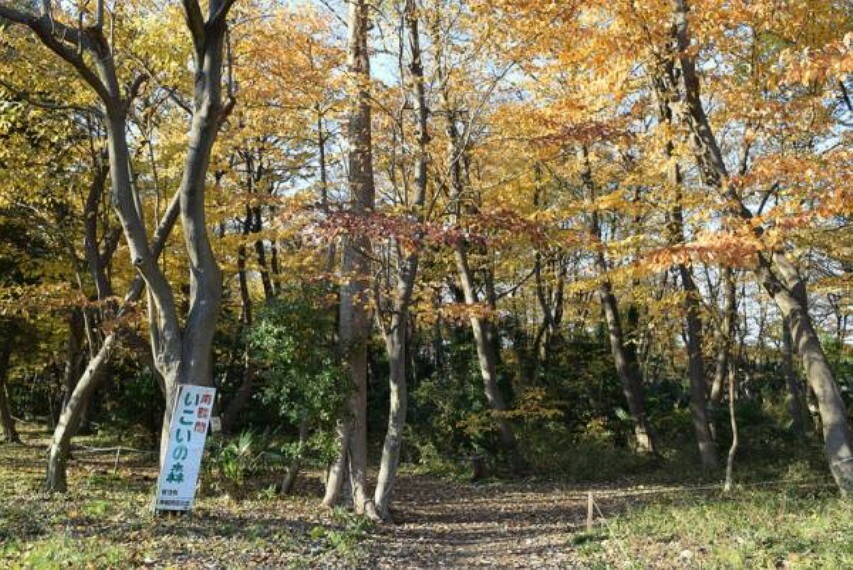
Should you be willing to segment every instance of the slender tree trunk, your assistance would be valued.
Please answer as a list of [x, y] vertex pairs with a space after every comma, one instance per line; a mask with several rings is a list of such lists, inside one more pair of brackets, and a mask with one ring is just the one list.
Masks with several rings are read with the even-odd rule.
[[254, 385], [255, 371], [255, 367], [251, 360], [247, 345], [243, 347], [243, 359], [242, 378], [237, 390], [231, 399], [223, 415], [223, 421], [222, 428], [224, 433], [233, 433], [234, 429], [239, 425], [239, 420], [241, 413], [246, 407], [251, 400]]
[[[236, 392], [230, 401], [223, 415], [223, 432], [228, 433], [232, 432], [242, 411], [250, 400], [254, 382], [254, 367], [251, 361], [248, 344], [243, 341], [243, 371], [242, 378]], [[253, 305], [249, 290], [246, 266], [247, 249], [244, 243], [238, 247], [237, 266], [241, 305], [239, 337], [253, 324]], [[242, 233], [245, 239], [252, 229], [252, 211], [247, 203], [246, 210], [246, 217], [243, 223]], [[254, 182], [252, 173], [249, 171], [247, 182], [251, 191]], [[250, 160], [247, 162], [247, 170], [250, 170]]]
[[716, 348], [714, 375], [709, 396], [709, 405], [713, 407], [719, 406], [722, 401], [723, 385], [726, 380], [729, 363], [729, 356], [724, 346], [724, 342], [721, 337]]
[[[690, 386], [690, 406], [693, 423], [701, 458], [703, 469], [712, 470], [717, 467], [716, 447], [707, 413], [707, 403], [708, 393], [702, 348], [703, 342], [703, 325], [701, 317], [701, 295], [695, 282], [691, 268], [684, 263], [678, 263], [677, 267], [684, 295], [684, 309], [686, 317], [686, 349], [688, 360], [688, 374]], [[668, 139], [664, 147], [664, 159], [669, 163], [667, 180], [673, 203], [669, 213], [668, 231], [670, 244], [677, 247], [685, 242], [682, 197], [682, 187], [683, 181], [680, 167], [674, 155], [674, 142]], [[667, 59], [658, 65], [652, 81], [658, 108], [658, 119], [667, 126], [673, 126], [673, 107], [676, 97], [674, 65], [672, 59]]]
[[[379, 473], [374, 498], [379, 515], [385, 520], [389, 519], [390, 500], [396, 476], [406, 417], [407, 405], [406, 359], [406, 322], [392, 322], [390, 330], [385, 339], [386, 351], [389, 361], [389, 414], [388, 425], [384, 441]], [[397, 317], [393, 321], [400, 321]]]
[[792, 429], [797, 436], [802, 437], [805, 435], [806, 416], [802, 400], [803, 400], [799, 382], [794, 365], [794, 359], [793, 340], [788, 319], [783, 318], [782, 327], [782, 361], [781, 369], [786, 382], [787, 392], [787, 400], [788, 408], [792, 423]]
[[[117, 344], [119, 331], [113, 330], [106, 337], [95, 355], [90, 361], [75, 385], [72, 393], [61, 413], [59, 421], [55, 427], [48, 455], [45, 485], [49, 492], [65, 492], [67, 488], [66, 471], [71, 439], [75, 434], [76, 428], [84, 414], [92, 394], [103, 376], [104, 369], [113, 351], [113, 347]], [[156, 260], [163, 248], [166, 240], [177, 220], [179, 213], [179, 198], [177, 193], [168, 208], [154, 235], [152, 252]], [[144, 289], [144, 280], [139, 275], [134, 281], [124, 301], [123, 307], [118, 313], [118, 318], [139, 299]]]
[[[409, 310], [418, 270], [419, 254], [417, 250], [405, 255], [402, 248], [397, 244], [398, 264], [390, 328], [383, 331], [389, 364], [389, 418], [374, 498], [378, 514], [386, 520], [390, 518], [390, 505], [403, 437], [407, 407], [407, 358], [410, 353], [408, 342]], [[417, 133], [418, 154], [414, 168], [414, 180], [415, 188], [411, 208], [414, 219], [420, 222], [424, 219], [422, 211], [426, 198], [427, 176], [427, 146], [429, 139], [427, 128], [428, 112], [426, 102], [417, 13], [414, 0], [406, 0], [404, 18], [408, 30], [411, 59], [409, 69], [411, 75]]]
[[3, 431], [3, 440], [7, 443], [20, 443], [21, 441], [16, 429], [15, 422], [11, 412], [11, 408], [7, 382], [9, 368], [12, 350], [12, 343], [8, 338], [0, 350], [0, 421]]
[[[711, 391], [710, 400], [714, 406], [719, 406], [722, 401], [722, 389], [724, 381], [734, 382], [733, 378], [736, 373], [736, 360], [734, 356], [734, 343], [737, 324], [737, 307], [736, 284], [734, 274], [731, 268], [725, 267], [722, 271], [722, 283], [724, 287], [724, 303], [722, 323], [720, 327], [715, 366], [715, 373], [713, 385]], [[733, 430], [736, 423], [732, 406], [730, 401], [730, 414]], [[727, 466], [727, 476], [729, 471], [728, 463], [732, 462], [734, 453], [730, 448]], [[716, 442], [716, 432], [714, 434]]]
[[710, 402], [714, 405], [719, 405], [722, 399], [723, 384], [728, 376], [728, 369], [736, 365], [732, 357], [732, 353], [734, 346], [735, 333], [737, 325], [737, 307], [736, 284], [732, 269], [727, 267], [722, 269], [722, 278], [725, 289], [723, 316], [717, 355], [715, 363], [715, 374], [710, 396]]
[[[512, 427], [503, 415], [508, 409], [504, 398], [497, 383], [497, 356], [489, 329], [490, 324], [487, 320], [474, 314], [470, 318], [484, 391], [489, 406], [496, 414], [496, 422], [501, 442], [509, 457], [514, 471], [519, 472], [523, 467], [523, 463]], [[450, 176], [450, 198], [454, 202], [455, 216], [457, 223], [463, 210], [474, 211], [473, 204], [463, 208], [464, 193], [467, 186], [463, 166], [466, 152], [457, 125], [457, 113], [451, 108], [447, 82], [447, 74], [442, 63], [437, 63], [443, 109], [446, 119], [446, 131], [448, 139], [447, 165]], [[453, 246], [454, 258], [464, 297], [465, 304], [475, 310], [480, 303], [474, 282], [473, 272], [470, 267], [468, 253], [468, 245], [460, 238]], [[434, 31], [434, 42], [438, 44], [442, 41], [438, 31]], [[435, 58], [441, 60], [440, 54]]]
[[684, 305], [687, 318], [687, 337], [688, 371], [690, 382], [690, 407], [702, 463], [703, 469], [708, 470], [713, 470], [717, 468], [716, 445], [712, 436], [707, 411], [707, 384], [705, 379], [704, 362], [702, 351], [702, 323], [700, 315], [699, 292], [693, 279], [692, 274], [684, 265], [680, 265], [679, 270], [685, 295]]
[[[785, 318], [789, 320], [794, 347], [802, 360], [808, 382], [816, 396], [822, 424], [826, 454], [830, 469], [842, 495], [847, 496], [853, 495], [853, 440], [847, 418], [844, 402], [809, 314], [805, 282], [783, 250], [778, 249], [770, 253], [758, 252], [756, 275]], [[753, 217], [730, 182], [724, 161], [700, 97], [700, 87], [694, 57], [691, 53], [688, 26], [688, 0], [673, 0], [674, 6], [673, 26], [685, 95], [683, 120], [691, 132], [694, 151], [701, 175], [706, 184], [719, 190], [727, 202], [730, 216], [749, 222]], [[760, 238], [763, 231], [759, 225], [751, 229]]]
[[[602, 280], [598, 290], [598, 296], [603, 308], [608, 329], [611, 352], [634, 427], [637, 449], [643, 452], [656, 453], [654, 437], [645, 412], [641, 372], [635, 351], [629, 349], [623, 330], [617, 300], [612, 290], [612, 285], [606, 275], [608, 270], [606, 257], [602, 249], [598, 248], [595, 257], [595, 265], [601, 276]], [[581, 179], [592, 201], [596, 199], [596, 189], [592, 178], [587, 149], [583, 146], [577, 151], [581, 166]], [[598, 244], [601, 240], [601, 230], [597, 211], [593, 209], [590, 213], [590, 234]]]
[[70, 397], [74, 389], [75, 384], [80, 374], [80, 365], [84, 331], [84, 321], [81, 309], [75, 307], [70, 312], [68, 318], [69, 329], [66, 344], [66, 359], [64, 373], [64, 390], [62, 408], [65, 408]]
[[54, 431], [53, 439], [48, 454], [48, 464], [46, 476], [46, 490], [54, 492], [65, 492], [67, 488], [67, 482], [66, 473], [71, 439], [76, 432], [82, 418], [87, 403], [103, 375], [103, 370], [117, 342], [117, 337], [114, 332], [107, 336], [95, 357], [91, 359], [82, 375], [77, 382], [75, 387], [67, 404], [63, 409]]
[[739, 437], [738, 426], [735, 407], [736, 395], [736, 376], [734, 368], [730, 368], [728, 372], [729, 412], [732, 434], [732, 439], [727, 458], [724, 492], [730, 492], [733, 487], [733, 469], [735, 456], [739, 443]]
[[[520, 455], [513, 430], [509, 422], [501, 415], [509, 409], [497, 382], [497, 375], [495, 346], [491, 339], [488, 320], [474, 314], [470, 319], [478, 359], [478, 363], [483, 384], [483, 389], [490, 409], [496, 412], [496, 421], [501, 442], [508, 454], [514, 471], [519, 473], [523, 468], [523, 461]], [[470, 307], [475, 307], [480, 303], [474, 286], [472, 273], [468, 264], [467, 250], [463, 244], [456, 244], [455, 249], [455, 259], [466, 303]]]
[[626, 348], [618, 307], [617, 300], [613, 294], [610, 282], [606, 279], [599, 288], [599, 298], [603, 308], [608, 328], [611, 352], [633, 423], [636, 442], [638, 450], [647, 453], [656, 453], [655, 443], [645, 411], [644, 400], [639, 368], [636, 358], [631, 358]]
[[112, 287], [106, 271], [106, 264], [99, 251], [97, 226], [99, 205], [109, 171], [108, 166], [100, 159], [95, 170], [95, 174], [86, 201], [84, 213], [85, 232], [84, 247], [86, 260], [89, 272], [95, 284], [97, 299], [102, 302], [112, 295]]
[[[367, 487], [367, 357], [371, 320], [366, 306], [370, 276], [369, 261], [365, 255], [370, 249], [370, 242], [366, 234], [345, 238], [342, 265], [345, 284], [341, 286], [339, 320], [339, 349], [351, 386], [348, 402], [349, 417], [340, 432], [348, 436], [345, 448], [355, 512], [375, 519], [379, 518]], [[348, 66], [354, 91], [348, 122], [348, 176], [350, 211], [357, 215], [365, 215], [372, 211], [374, 204], [370, 92], [370, 65], [367, 47], [370, 12], [370, 6], [366, 0], [351, 0], [349, 4], [348, 23]], [[327, 499], [338, 493], [330, 485], [339, 485], [340, 469], [334, 469], [327, 482]]]

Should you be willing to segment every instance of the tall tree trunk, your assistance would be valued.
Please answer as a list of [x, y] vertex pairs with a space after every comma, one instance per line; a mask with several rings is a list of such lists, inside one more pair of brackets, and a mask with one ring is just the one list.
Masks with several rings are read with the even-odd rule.
[[702, 463], [703, 469], [708, 470], [713, 470], [717, 468], [716, 446], [711, 431], [707, 411], [707, 396], [708, 392], [704, 368], [704, 361], [702, 351], [702, 323], [700, 315], [700, 308], [699, 291], [692, 277], [692, 273], [685, 265], [679, 264], [679, 271], [685, 295], [684, 307], [687, 317], [687, 337], [688, 371], [690, 382], [690, 407]]
[[732, 438], [727, 457], [724, 492], [730, 492], [733, 487], [733, 469], [735, 456], [739, 443], [739, 433], [735, 407], [736, 395], [736, 377], [734, 368], [728, 369], [729, 412], [732, 434]]
[[616, 298], [613, 294], [610, 282], [605, 279], [599, 288], [598, 295], [604, 311], [608, 329], [611, 352], [634, 427], [637, 450], [648, 453], [656, 453], [656, 447], [653, 435], [645, 411], [640, 369], [635, 357], [632, 358], [626, 348], [626, 342], [624, 337]]
[[[677, 268], [684, 294], [684, 309], [686, 317], [686, 349], [688, 360], [688, 373], [690, 388], [690, 408], [703, 469], [712, 470], [717, 467], [716, 447], [707, 413], [707, 403], [708, 393], [702, 348], [703, 342], [703, 323], [701, 317], [701, 294], [695, 282], [691, 268], [686, 263], [678, 263]], [[685, 242], [682, 196], [683, 180], [679, 163], [674, 154], [675, 147], [672, 140], [667, 140], [664, 149], [664, 158], [668, 165], [667, 182], [673, 202], [668, 215], [668, 229], [670, 246], [679, 246]], [[672, 106], [677, 98], [673, 59], [667, 58], [657, 66], [652, 81], [658, 108], [658, 118], [665, 126], [672, 127], [674, 118]]]
[[[99, 160], [95, 170], [95, 174], [86, 201], [84, 213], [85, 230], [84, 247], [87, 266], [91, 277], [95, 285], [97, 300], [103, 302], [113, 294], [111, 283], [107, 275], [106, 267], [108, 259], [104, 259], [98, 249], [98, 234], [97, 230], [99, 205], [109, 171], [107, 165], [103, 160]], [[115, 248], [108, 252], [108, 258], [112, 257]]]
[[[643, 452], [656, 453], [654, 437], [645, 412], [641, 372], [635, 350], [630, 350], [623, 331], [617, 300], [612, 290], [612, 284], [606, 276], [608, 271], [607, 259], [602, 248], [598, 247], [595, 256], [595, 265], [601, 276], [601, 283], [598, 289], [598, 296], [603, 308], [608, 329], [611, 352], [634, 427], [637, 449]], [[579, 147], [578, 154], [581, 166], [581, 176], [584, 186], [593, 202], [596, 198], [596, 190], [591, 171], [587, 148]], [[597, 211], [593, 208], [590, 214], [590, 234], [596, 244], [600, 246], [602, 235]]]
[[[373, 500], [367, 489], [367, 355], [371, 320], [366, 306], [370, 273], [369, 261], [366, 255], [371, 246], [367, 235], [351, 235], [345, 239], [342, 267], [345, 282], [340, 292], [339, 329], [339, 350], [352, 387], [348, 402], [349, 417], [340, 432], [349, 436], [345, 447], [355, 513], [379, 519]], [[374, 179], [373, 175], [370, 92], [370, 65], [367, 47], [370, 14], [367, 0], [350, 0], [348, 16], [348, 68], [354, 91], [348, 122], [348, 162], [349, 210], [357, 215], [368, 215], [374, 207]], [[340, 485], [339, 478], [330, 476], [327, 482], [327, 497], [335, 494], [329, 485]]]
[[[475, 314], [470, 317], [470, 322], [474, 338], [480, 372], [482, 379], [484, 392], [490, 409], [496, 412], [496, 422], [502, 445], [508, 454], [514, 471], [519, 473], [523, 468], [523, 461], [520, 455], [512, 427], [502, 414], [509, 409], [497, 382], [497, 357], [490, 329], [490, 324], [486, 319]], [[477, 307], [479, 301], [474, 284], [472, 272], [468, 264], [467, 250], [464, 244], [457, 244], [455, 248], [455, 259], [466, 304], [470, 307]]]
[[[207, 20], [196, 10], [200, 7], [193, 1], [194, 9], [185, 2], [186, 17], [195, 49], [193, 112], [179, 192], [183, 235], [189, 266], [189, 307], [183, 330], [179, 329], [173, 309], [165, 312], [159, 306], [158, 330], [153, 329], [152, 346], [167, 388], [167, 395], [161, 439], [161, 460], [167, 448], [172, 414], [179, 384], [211, 385], [213, 381], [213, 359], [212, 348], [222, 293], [222, 274], [210, 243], [205, 214], [206, 177], [212, 151], [220, 125], [229, 107], [223, 107], [222, 82], [227, 24], [225, 20], [231, 4], [228, 0], [211, 0]], [[174, 329], [175, 339], [168, 338]]]
[[0, 351], [0, 424], [3, 430], [3, 438], [6, 443], [20, 443], [21, 441], [16, 429], [15, 422], [11, 412], [11, 408], [7, 382], [9, 368], [12, 350], [12, 343], [10, 339], [6, 339]]
[[[378, 515], [388, 520], [393, 487], [396, 476], [405, 425], [407, 406], [407, 371], [409, 311], [419, 264], [419, 253], [416, 249], [407, 255], [397, 243], [398, 264], [390, 327], [383, 331], [389, 364], [389, 417], [374, 497]], [[426, 101], [420, 43], [418, 19], [414, 0], [406, 0], [404, 18], [408, 31], [411, 59], [409, 69], [411, 75], [417, 133], [418, 154], [414, 168], [415, 191], [410, 210], [415, 220], [423, 221], [422, 210], [426, 199], [427, 177], [427, 146], [429, 139], [427, 128], [428, 111]]]
[[[519, 472], [523, 467], [523, 463], [512, 427], [502, 414], [507, 411], [508, 407], [497, 383], [497, 356], [493, 342], [494, 337], [489, 330], [490, 324], [485, 318], [472, 314], [470, 321], [475, 343], [483, 388], [489, 407], [495, 413], [499, 436], [502, 444], [509, 457], [514, 471]], [[449, 92], [446, 63], [441, 61], [442, 55], [436, 54], [437, 70], [439, 81], [439, 91], [446, 120], [446, 133], [448, 138], [447, 169], [450, 176], [449, 190], [455, 212], [454, 217], [457, 224], [463, 211], [473, 212], [477, 208], [464, 196], [467, 186], [467, 170], [463, 168], [466, 152], [461, 134], [457, 126], [458, 112], [452, 108]], [[475, 311], [480, 302], [475, 285], [473, 272], [469, 263], [468, 244], [460, 238], [453, 245], [454, 259], [464, 297], [465, 304]], [[442, 41], [439, 29], [433, 29], [434, 43], [439, 46]]]
[[374, 497], [378, 514], [385, 520], [389, 520], [391, 497], [396, 475], [405, 424], [407, 405], [406, 359], [407, 323], [402, 321], [395, 315], [389, 330], [385, 336], [386, 353], [389, 361], [389, 412], [388, 425], [384, 441], [380, 466]]
[[251, 400], [252, 394], [254, 388], [255, 368], [250, 356], [248, 346], [244, 346], [242, 357], [243, 362], [242, 371], [242, 377], [238, 387], [225, 410], [223, 417], [222, 430], [226, 433], [233, 433], [235, 429], [239, 424], [239, 420], [241, 413], [246, 407]]
[[[226, 433], [231, 433], [238, 422], [241, 413], [251, 398], [254, 380], [254, 367], [251, 361], [248, 343], [243, 340], [243, 371], [242, 378], [236, 392], [230, 401], [223, 415], [222, 430]], [[253, 305], [249, 290], [246, 265], [247, 249], [245, 243], [238, 246], [237, 265], [237, 270], [241, 304], [240, 323], [238, 337], [243, 337], [245, 332], [253, 324]], [[247, 202], [245, 210], [246, 217], [243, 221], [242, 234], [245, 239], [253, 229], [252, 219], [253, 215], [252, 209]], [[251, 171], [251, 161], [247, 160], [247, 184], [251, 194], [254, 183], [254, 177]], [[260, 225], [259, 215], [256, 224]]]
[[[802, 360], [808, 382], [816, 396], [822, 423], [826, 455], [832, 474], [842, 495], [853, 495], [853, 442], [843, 399], [809, 314], [805, 282], [783, 250], [778, 249], [768, 253], [762, 252], [757, 253], [756, 275], [785, 318], [789, 320], [795, 348]], [[686, 0], [674, 0], [674, 17], [673, 26], [685, 95], [683, 120], [692, 134], [691, 140], [699, 169], [706, 184], [719, 190], [726, 200], [730, 217], [748, 222], [754, 217], [730, 182], [724, 161], [700, 97], [700, 85], [690, 45], [688, 26], [688, 4]], [[761, 237], [763, 230], [760, 226], [753, 226], [756, 237]]]
[[[90, 360], [86, 368], [76, 383], [73, 391], [62, 411], [54, 431], [49, 449], [45, 482], [46, 490], [53, 492], [63, 492], [67, 490], [67, 481], [66, 472], [71, 439], [75, 434], [76, 428], [84, 414], [92, 394], [103, 377], [103, 372], [115, 346], [118, 342], [118, 329], [108, 333], [95, 356]], [[156, 260], [163, 248], [166, 240], [177, 220], [179, 213], [179, 195], [176, 193], [154, 235], [152, 246], [152, 252]], [[118, 312], [117, 318], [121, 317], [124, 312], [137, 302], [144, 290], [144, 281], [141, 276], [137, 276], [124, 300], [123, 306]]]
[[69, 330], [66, 345], [66, 357], [64, 373], [64, 390], [62, 408], [66, 407], [67, 403], [70, 398], [80, 374], [80, 367], [84, 330], [84, 321], [82, 311], [79, 307], [74, 307], [69, 314], [68, 319]]

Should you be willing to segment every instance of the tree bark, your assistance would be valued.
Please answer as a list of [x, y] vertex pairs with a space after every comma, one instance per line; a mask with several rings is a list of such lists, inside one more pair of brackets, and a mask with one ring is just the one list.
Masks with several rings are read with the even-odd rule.
[[[523, 461], [519, 453], [514, 433], [510, 423], [501, 415], [509, 409], [497, 382], [497, 357], [489, 322], [483, 317], [472, 315], [469, 320], [472, 328], [484, 392], [490, 409], [496, 412], [496, 422], [502, 445], [509, 455], [511, 465], [516, 473], [520, 472], [523, 468]], [[466, 303], [469, 307], [477, 307], [479, 301], [474, 284], [472, 272], [468, 264], [467, 249], [464, 244], [457, 244], [454, 251], [456, 264]]]
[[723, 316], [717, 355], [715, 363], [715, 374], [710, 396], [710, 402], [714, 405], [719, 405], [722, 400], [723, 385], [728, 375], [729, 368], [736, 366], [732, 354], [737, 323], [737, 307], [736, 284], [732, 268], [723, 268], [722, 277], [725, 288]]
[[699, 292], [692, 277], [692, 272], [684, 265], [680, 264], [679, 271], [685, 295], [684, 305], [687, 321], [687, 337], [688, 371], [690, 382], [690, 407], [703, 469], [708, 470], [713, 470], [717, 468], [716, 445], [713, 438], [707, 413], [707, 396], [708, 392], [704, 369], [704, 361], [702, 353], [702, 323], [700, 315]]
[[727, 457], [725, 481], [724, 486], [724, 492], [730, 492], [733, 487], [733, 469], [735, 456], [739, 443], [739, 434], [735, 408], [736, 394], [736, 377], [734, 368], [730, 368], [728, 372], [729, 410], [730, 421], [732, 433], [732, 438]]
[[2, 425], [4, 442], [9, 443], [21, 443], [21, 439], [16, 429], [15, 422], [11, 412], [11, 408], [7, 382], [12, 349], [12, 343], [10, 339], [6, 339], [0, 351], [0, 425]]
[[[111, 283], [107, 275], [105, 260], [98, 248], [98, 238], [97, 225], [99, 205], [109, 171], [106, 164], [99, 160], [95, 170], [95, 176], [90, 187], [85, 206], [84, 214], [85, 218], [85, 230], [84, 247], [87, 266], [96, 290], [96, 297], [100, 303], [113, 295]], [[113, 247], [108, 253], [107, 259], [112, 258]]]
[[[251, 361], [248, 343], [242, 340], [243, 344], [243, 375], [237, 390], [227, 406], [223, 415], [222, 429], [224, 433], [231, 433], [237, 424], [240, 414], [250, 400], [254, 382], [254, 367]], [[238, 332], [238, 338], [243, 338], [245, 331], [253, 324], [253, 305], [249, 289], [246, 265], [247, 255], [247, 250], [245, 242], [238, 247], [237, 258], [237, 271], [241, 303], [240, 320], [240, 326]], [[261, 230], [252, 223], [253, 214], [252, 209], [247, 201], [245, 212], [246, 217], [242, 224], [242, 234], [245, 238], [255, 229]], [[254, 185], [254, 178], [251, 169], [251, 161], [247, 159], [246, 163], [247, 171], [247, 183], [250, 194]], [[255, 223], [260, 225], [260, 215]]]
[[626, 342], [624, 338], [617, 301], [612, 292], [612, 287], [609, 281], [605, 280], [599, 288], [598, 295], [604, 311], [608, 329], [611, 352], [633, 423], [637, 449], [642, 452], [655, 453], [656, 447], [653, 435], [645, 411], [640, 369], [635, 357], [631, 358], [630, 353], [626, 349]]
[[806, 416], [799, 382], [794, 365], [794, 357], [793, 340], [789, 321], [783, 317], [782, 328], [782, 357], [781, 368], [786, 384], [788, 409], [792, 423], [792, 429], [797, 436], [801, 437], [805, 435]]
[[84, 321], [82, 311], [79, 307], [73, 307], [70, 312], [68, 318], [69, 329], [66, 344], [66, 357], [64, 375], [64, 390], [62, 408], [65, 408], [70, 398], [80, 374], [80, 368], [84, 331]]
[[[684, 295], [684, 309], [686, 317], [686, 349], [688, 361], [688, 373], [690, 388], [690, 408], [703, 469], [712, 470], [717, 467], [716, 447], [707, 413], [707, 402], [708, 394], [702, 349], [703, 341], [703, 324], [701, 316], [701, 294], [695, 282], [692, 269], [684, 262], [676, 264]], [[682, 197], [683, 180], [680, 166], [674, 154], [674, 144], [672, 140], [666, 140], [663, 159], [668, 163], [667, 181], [673, 202], [668, 215], [668, 229], [670, 246], [679, 246], [685, 242], [685, 236]], [[658, 64], [653, 75], [652, 82], [658, 109], [658, 118], [665, 126], [672, 127], [674, 116], [672, 105], [677, 101], [674, 65], [672, 58], [668, 58]]]
[[322, 504], [327, 507], [333, 507], [338, 504], [348, 473], [347, 460], [349, 452], [349, 447], [351, 424], [347, 419], [342, 419], [338, 421], [337, 432], [337, 441], [339, 446], [339, 450], [335, 460], [329, 468], [326, 477], [324, 498]]
[[51, 445], [48, 452], [48, 461], [45, 486], [48, 491], [55, 492], [65, 492], [67, 488], [67, 464], [70, 448], [70, 440], [76, 432], [81, 420], [88, 401], [103, 375], [103, 369], [111, 355], [117, 343], [117, 336], [114, 332], [107, 336], [95, 357], [90, 360], [84, 372], [77, 382], [73, 392], [62, 412], [55, 428]]

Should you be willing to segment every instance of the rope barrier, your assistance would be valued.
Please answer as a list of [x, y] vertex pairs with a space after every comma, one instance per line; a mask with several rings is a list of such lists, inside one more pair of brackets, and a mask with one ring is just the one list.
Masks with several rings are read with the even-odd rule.
[[150, 450], [143, 450], [122, 446], [106, 447], [102, 448], [87, 446], [73, 446], [72, 451], [78, 454], [92, 454], [118, 452], [127, 452], [143, 454], [150, 454], [155, 455], [159, 452]]
[[[686, 492], [693, 492], [717, 490], [722, 490], [722, 484], [715, 484], [713, 485], [689, 486], [671, 487], [656, 489], [613, 490], [597, 492], [593, 491], [597, 497], [610, 498], [616, 498], [626, 496], [647, 495]], [[820, 482], [809, 481], [804, 480], [777, 480], [746, 483], [741, 483], [737, 485], [741, 487], [784, 486], [782, 485], [797, 486], [826, 487], [835, 485], [831, 480]]]

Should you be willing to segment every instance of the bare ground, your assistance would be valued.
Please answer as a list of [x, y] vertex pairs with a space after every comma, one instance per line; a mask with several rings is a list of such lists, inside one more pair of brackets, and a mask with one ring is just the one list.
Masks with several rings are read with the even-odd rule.
[[[541, 482], [509, 482], [474, 484], [445, 481], [431, 476], [402, 474], [397, 481], [393, 508], [394, 523], [371, 527], [341, 552], [331, 535], [346, 535], [350, 522], [320, 507], [320, 474], [312, 471], [299, 481], [296, 497], [262, 498], [253, 495], [239, 501], [203, 494], [191, 518], [152, 518], [147, 508], [157, 469], [145, 455], [124, 455], [116, 473], [113, 454], [90, 455], [80, 449], [70, 464], [70, 494], [51, 498], [40, 491], [46, 440], [33, 438], [24, 446], [0, 445], [0, 528], [0, 567], [41, 567], [39, 563], [28, 563], [26, 555], [57, 547], [94, 552], [91, 567], [268, 568], [545, 568], [572, 567], [570, 536], [581, 528], [587, 512], [583, 491]], [[96, 553], [115, 549], [116, 563]]]
[[482, 485], [451, 483], [426, 477], [402, 476], [398, 481], [395, 498], [397, 507], [393, 514], [396, 524], [379, 527], [368, 548], [374, 553], [376, 568], [564, 568], [571, 565], [569, 539], [585, 520], [586, 504], [582, 494], [543, 483], [501, 483]]

